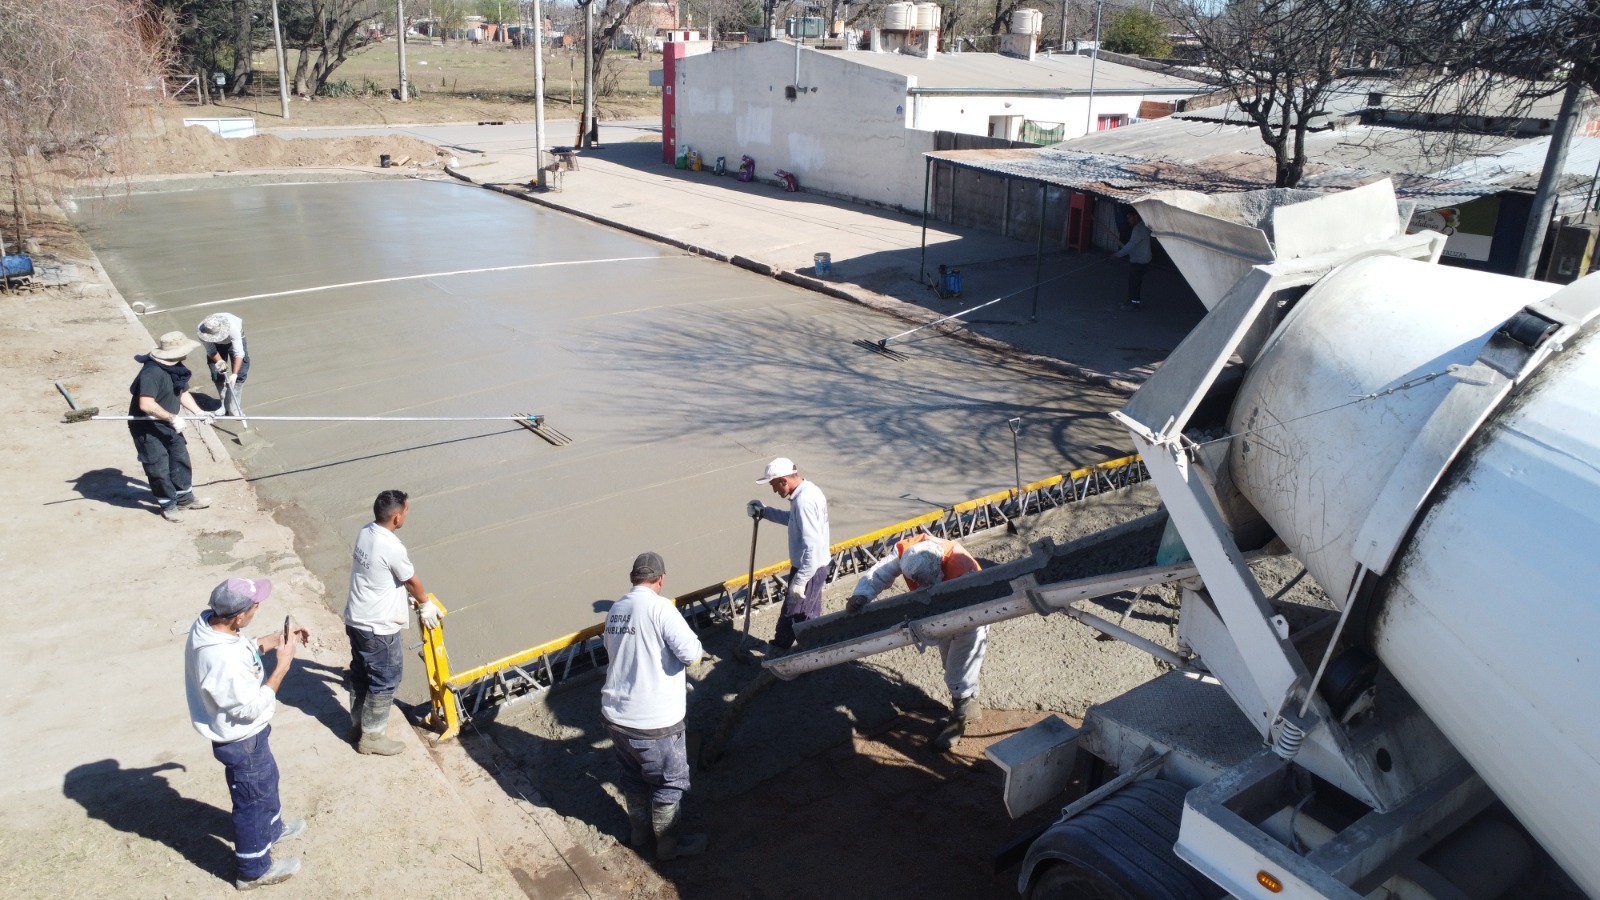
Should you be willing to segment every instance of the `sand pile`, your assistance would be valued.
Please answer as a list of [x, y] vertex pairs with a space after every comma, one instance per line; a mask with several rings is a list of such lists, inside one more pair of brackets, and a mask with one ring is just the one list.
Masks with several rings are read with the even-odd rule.
[[122, 142], [98, 160], [107, 174], [142, 175], [198, 173], [260, 169], [312, 167], [378, 167], [381, 154], [388, 154], [394, 162], [409, 159], [405, 166], [437, 166], [445, 153], [436, 146], [414, 137], [393, 135], [318, 139], [307, 138], [287, 140], [271, 135], [225, 139], [200, 126], [170, 129], [150, 137]]

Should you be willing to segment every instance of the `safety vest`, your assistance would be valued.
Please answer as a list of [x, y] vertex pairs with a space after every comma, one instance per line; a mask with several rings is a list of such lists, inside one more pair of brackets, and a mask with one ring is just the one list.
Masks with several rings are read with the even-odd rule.
[[[900, 541], [896, 545], [897, 556], [903, 557], [908, 548], [929, 540], [941, 549], [941, 567], [943, 580], [948, 581], [966, 574], [979, 571], [981, 567], [977, 560], [963, 547], [957, 542], [941, 539], [925, 534]], [[901, 572], [909, 590], [917, 590], [922, 586]]]

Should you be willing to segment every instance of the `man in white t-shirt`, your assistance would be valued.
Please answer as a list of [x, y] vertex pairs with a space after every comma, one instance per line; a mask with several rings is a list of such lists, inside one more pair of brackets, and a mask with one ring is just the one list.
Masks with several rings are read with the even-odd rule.
[[405, 522], [409, 509], [407, 493], [388, 489], [377, 496], [373, 509], [374, 521], [365, 526], [356, 538], [344, 621], [351, 648], [349, 676], [353, 738], [360, 753], [390, 756], [403, 752], [404, 744], [386, 737], [390, 707], [403, 675], [403, 630], [408, 622], [407, 595], [426, 626], [438, 625], [440, 610], [429, 598], [413, 567], [406, 549], [395, 533]]
[[629, 576], [634, 587], [608, 610], [603, 638], [609, 661], [601, 694], [602, 718], [623, 772], [621, 782], [630, 820], [629, 845], [642, 846], [654, 830], [657, 859], [663, 861], [702, 853], [707, 843], [705, 834], [679, 835], [680, 802], [691, 781], [685, 737], [686, 668], [701, 658], [702, 645], [673, 602], [661, 595], [666, 568], [660, 555], [648, 551], [637, 556]]
[[748, 501], [747, 512], [753, 519], [763, 519], [787, 526], [790, 573], [772, 644], [777, 650], [787, 652], [797, 641], [795, 625], [822, 615], [822, 592], [831, 568], [831, 549], [827, 499], [820, 488], [800, 475], [794, 461], [780, 456], [770, 462], [757, 482], [768, 484], [773, 492], [792, 503], [789, 511], [770, 507], [757, 500]]
[[228, 415], [242, 415], [242, 394], [250, 369], [250, 360], [244, 338], [242, 320], [234, 314], [219, 311], [208, 316], [197, 325], [197, 334], [204, 347], [205, 355], [212, 372], [212, 380]]

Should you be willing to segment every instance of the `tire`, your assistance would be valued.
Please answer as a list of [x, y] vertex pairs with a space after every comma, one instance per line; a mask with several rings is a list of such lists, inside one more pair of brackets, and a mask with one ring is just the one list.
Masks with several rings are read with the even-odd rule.
[[1039, 866], [1028, 891], [1029, 900], [1206, 900], [1222, 895], [1219, 889], [1174, 853], [1186, 789], [1176, 783], [1153, 779], [1134, 783], [1042, 836], [1030, 853]]

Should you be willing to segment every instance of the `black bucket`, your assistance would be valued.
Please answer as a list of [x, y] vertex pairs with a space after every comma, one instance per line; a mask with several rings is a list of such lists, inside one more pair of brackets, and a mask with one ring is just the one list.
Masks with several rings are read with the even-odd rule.
[[380, 167], [385, 168], [391, 167], [391, 154], [381, 154], [379, 158]]

